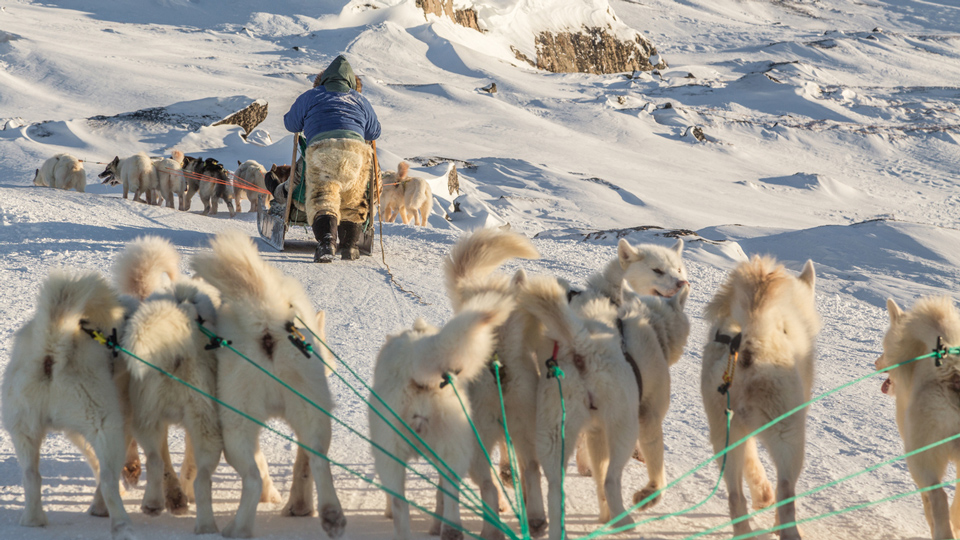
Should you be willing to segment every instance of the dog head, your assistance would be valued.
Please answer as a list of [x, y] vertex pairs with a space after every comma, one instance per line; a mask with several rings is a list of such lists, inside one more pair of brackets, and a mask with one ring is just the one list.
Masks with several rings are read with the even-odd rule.
[[681, 238], [670, 248], [648, 244], [633, 246], [625, 239], [621, 239], [618, 245], [618, 257], [620, 265], [624, 272], [623, 278], [638, 294], [670, 297], [677, 293], [683, 286], [688, 284], [686, 269], [681, 257], [684, 243]]
[[227, 179], [227, 174], [224, 166], [214, 158], [208, 158], [204, 161], [203, 170], [203, 174], [209, 176], [226, 181]]
[[119, 157], [115, 155], [115, 158], [108, 164], [103, 172], [98, 175], [98, 178], [102, 179], [104, 183], [108, 183], [111, 185], [116, 185], [120, 182], [116, 177], [119, 167]]
[[[688, 338], [690, 329], [689, 319], [683, 311], [690, 291], [690, 284], [685, 284], [678, 293], [669, 298], [636, 294], [625, 281], [621, 290], [621, 298], [618, 316], [623, 322], [623, 327], [649, 325], [655, 329], [659, 344], [666, 355], [668, 365], [672, 365], [678, 361]], [[646, 344], [640, 343], [630, 349], [635, 358], [642, 358]], [[622, 337], [627, 343], [627, 336]]]
[[201, 173], [205, 162], [202, 157], [183, 156], [182, 169], [185, 171], [196, 173]]

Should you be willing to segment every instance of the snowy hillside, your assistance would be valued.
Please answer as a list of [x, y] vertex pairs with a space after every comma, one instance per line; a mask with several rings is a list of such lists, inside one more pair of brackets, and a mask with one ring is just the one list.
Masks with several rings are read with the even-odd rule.
[[[560, 276], [579, 284], [615, 256], [617, 238], [671, 245], [680, 235], [693, 289], [687, 307], [693, 327], [685, 354], [672, 371], [672, 402], [665, 426], [668, 481], [712, 456], [699, 387], [701, 351], [708, 338], [702, 310], [732, 266], [749, 255], [771, 253], [797, 272], [808, 258], [815, 262], [820, 317], [815, 394], [871, 372], [887, 325], [886, 297], [908, 306], [922, 295], [960, 293], [960, 8], [946, 0], [797, 1], [735, 0], [609, 0], [618, 22], [652, 41], [669, 67], [658, 71], [608, 75], [545, 73], [517, 60], [509, 49], [517, 33], [551, 20], [547, 0], [470, 2], [495, 27], [484, 34], [423, 13], [413, 1], [201, 0], [52, 0], [45, 2], [2, 0], [0, 4], [0, 339], [0, 368], [8, 362], [14, 332], [32, 315], [39, 286], [52, 267], [108, 271], [124, 243], [146, 233], [170, 238], [187, 261], [217, 232], [235, 227], [257, 237], [255, 214], [201, 216], [199, 200], [188, 213], [122, 200], [119, 188], [99, 184], [100, 163], [140, 151], [167, 156], [173, 148], [226, 163], [254, 159], [267, 166], [289, 162], [292, 143], [281, 116], [337, 53], [349, 57], [384, 127], [377, 149], [385, 170], [406, 158], [414, 173], [434, 179], [435, 207], [428, 228], [383, 224], [385, 258], [400, 285], [424, 301], [393, 286], [378, 252], [353, 263], [314, 265], [312, 233], [294, 229], [282, 254], [260, 243], [264, 257], [303, 283], [315, 306], [326, 310], [330, 346], [367, 377], [384, 337], [423, 317], [437, 325], [451, 316], [439, 264], [463, 229], [504, 223], [533, 238], [542, 259], [505, 267]], [[880, 375], [811, 407], [807, 422], [806, 462], [797, 490], [802, 492], [902, 453], [892, 398], [882, 395]], [[80, 454], [60, 435], [47, 439], [40, 466], [49, 527], [34, 530], [17, 525], [23, 505], [20, 471], [9, 435], [0, 429], [0, 539], [108, 537], [108, 522], [84, 514], [96, 484]], [[929, 538], [919, 495], [803, 525], [804, 538], [869, 539]], [[902, 461], [798, 502], [801, 518], [913, 490], [915, 486]], [[348, 518], [347, 539], [389, 540], [393, 527], [382, 515], [384, 497], [362, 482], [335, 470], [335, 482]], [[729, 520], [724, 488], [690, 515], [644, 525], [624, 538], [682, 538]], [[65, 192], [33, 186], [34, 172], [46, 158], [63, 151], [86, 160], [87, 193]], [[123, 498], [140, 538], [192, 538], [194, 515], [149, 517], [140, 512], [141, 486]], [[574, 537], [597, 528], [594, 484], [570, 466], [566, 518]], [[280, 518], [279, 505], [261, 504], [255, 531], [262, 538], [313, 538], [322, 534], [315, 519]], [[635, 519], [675, 512], [703, 499], [718, 478], [712, 465], [665, 493], [662, 503]], [[246, 141], [239, 126], [202, 127], [256, 98], [269, 102], [269, 116]], [[224, 462], [214, 477], [214, 509], [221, 528], [237, 509], [241, 483]], [[342, 429], [335, 429], [331, 455], [373, 477], [370, 449]], [[290, 487], [293, 447], [265, 434], [261, 442], [281, 493]], [[367, 410], [341, 383], [333, 382], [338, 415], [365, 431]], [[631, 493], [646, 481], [645, 466], [632, 461], [624, 475], [624, 492]], [[452, 160], [460, 172], [459, 213], [442, 179]], [[411, 479], [407, 492], [426, 505], [434, 493]], [[182, 431], [170, 434], [174, 463], [183, 459]], [[415, 512], [414, 534], [425, 539], [428, 521]], [[772, 512], [755, 521], [755, 527], [773, 526]], [[707, 538], [729, 538], [730, 528]], [[494, 95], [478, 89], [497, 83]]]

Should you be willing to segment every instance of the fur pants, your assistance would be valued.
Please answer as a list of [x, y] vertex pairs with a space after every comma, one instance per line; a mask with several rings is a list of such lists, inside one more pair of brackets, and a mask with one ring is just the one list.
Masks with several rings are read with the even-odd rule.
[[365, 142], [352, 139], [325, 139], [312, 144], [306, 151], [307, 168], [306, 173], [307, 187], [306, 206], [308, 223], [312, 224], [318, 215], [335, 215], [339, 222], [347, 221], [361, 223], [366, 219], [368, 212], [367, 192], [372, 172], [372, 149]]

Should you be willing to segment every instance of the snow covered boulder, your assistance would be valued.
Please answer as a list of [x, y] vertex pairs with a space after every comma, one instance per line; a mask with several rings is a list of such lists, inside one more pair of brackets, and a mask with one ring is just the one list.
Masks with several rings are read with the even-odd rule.
[[248, 105], [241, 109], [216, 122], [211, 125], [216, 126], [225, 124], [238, 125], [244, 129], [246, 134], [252, 133], [255, 128], [266, 119], [268, 112], [268, 104], [266, 100], [262, 99], [256, 99]]

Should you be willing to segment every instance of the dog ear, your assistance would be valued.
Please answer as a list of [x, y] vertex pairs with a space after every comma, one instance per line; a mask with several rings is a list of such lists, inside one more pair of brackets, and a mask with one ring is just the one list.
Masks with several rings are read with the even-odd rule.
[[685, 284], [674, 296], [670, 298], [669, 302], [678, 308], [678, 311], [683, 311], [690, 292], [690, 284]]
[[238, 166], [242, 165], [241, 161], [239, 160], [237, 161], [238, 165]]
[[892, 298], [887, 298], [887, 308], [891, 324], [891, 326], [895, 326], [903, 316], [903, 312], [901, 309]]
[[639, 296], [630, 285], [628, 281], [622, 279], [620, 290], [620, 295], [619, 299], [620, 305], [624, 305], [628, 302], [631, 297], [635, 296]]
[[813, 261], [808, 259], [805, 264], [801, 273], [799, 277], [800, 281], [801, 281], [808, 285], [808, 286], [812, 292], [814, 290], [815, 282], [815, 271]]
[[511, 287], [522, 287], [526, 284], [528, 280], [526, 272], [522, 269], [518, 269], [511, 280]]
[[678, 238], [677, 242], [673, 245], [671, 249], [675, 251], [678, 255], [681, 254], [684, 247], [684, 242], [682, 239]]
[[620, 239], [618, 246], [618, 258], [622, 269], [626, 270], [629, 265], [633, 262], [638, 261], [643, 259], [643, 255], [625, 239]]

